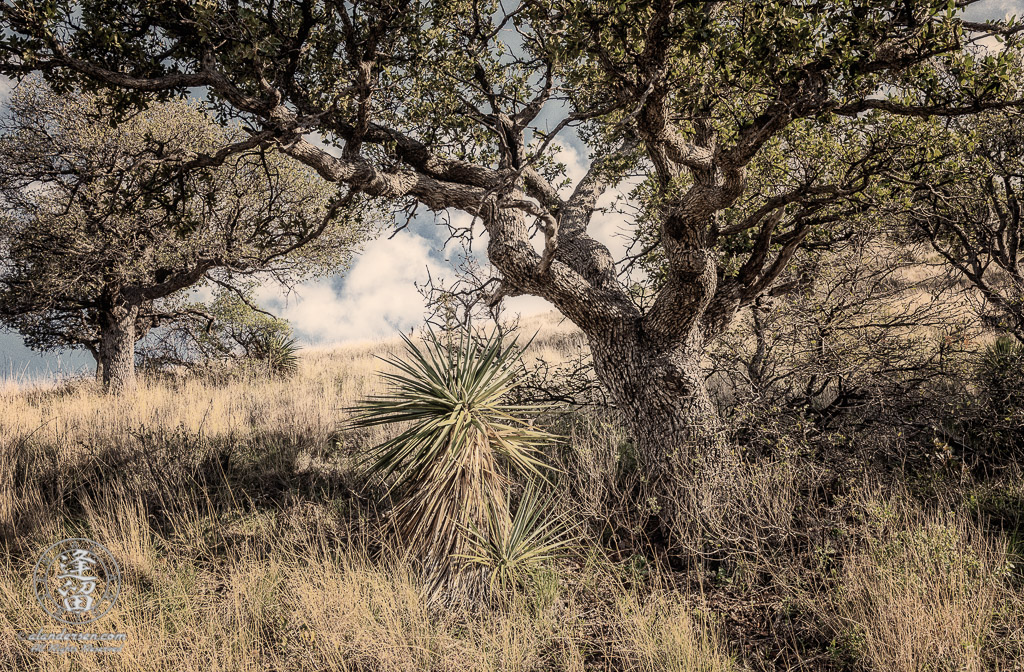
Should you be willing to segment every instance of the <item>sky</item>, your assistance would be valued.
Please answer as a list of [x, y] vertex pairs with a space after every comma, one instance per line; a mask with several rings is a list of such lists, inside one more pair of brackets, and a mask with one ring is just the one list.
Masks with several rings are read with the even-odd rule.
[[[368, 242], [345, 274], [306, 282], [289, 291], [268, 283], [259, 289], [256, 296], [263, 307], [290, 322], [302, 345], [327, 345], [389, 337], [422, 323], [425, 309], [423, 298], [416, 286], [431, 277], [437, 280], [450, 280], [454, 277], [453, 262], [462, 252], [455, 242], [445, 246], [445, 228], [436, 224], [432, 215], [422, 216], [391, 238], [390, 231]], [[73, 373], [92, 367], [92, 357], [81, 351], [36, 354], [25, 347], [17, 334], [0, 331], [0, 378], [28, 379]], [[598, 214], [593, 225], [593, 236], [610, 247], [615, 258], [621, 258], [626, 240], [615, 216]], [[1024, 0], [988, 0], [970, 9], [966, 16], [972, 21], [1024, 14]], [[563, 147], [559, 158], [567, 167], [568, 176], [575, 182], [584, 173], [588, 160], [584, 149], [572, 135], [561, 138]], [[552, 305], [537, 297], [517, 297], [505, 300], [507, 311], [525, 316], [552, 310]], [[9, 94], [11, 83], [0, 78], [0, 105]], [[474, 251], [482, 262], [486, 242], [485, 238], [474, 241]], [[450, 217], [465, 222], [469, 215], [449, 212]], [[607, 205], [617, 194], [612, 191], [598, 205]]]

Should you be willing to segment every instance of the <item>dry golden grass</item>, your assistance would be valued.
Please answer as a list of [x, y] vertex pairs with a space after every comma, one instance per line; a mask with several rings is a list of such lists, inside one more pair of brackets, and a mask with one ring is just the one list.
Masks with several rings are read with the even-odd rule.
[[867, 541], [847, 557], [830, 594], [818, 596], [813, 605], [835, 634], [833, 653], [840, 659], [855, 660], [862, 669], [912, 672], [946, 670], [969, 671], [1016, 669], [1024, 640], [1020, 640], [1024, 605], [1012, 586], [1012, 568], [1006, 540], [986, 534], [969, 517], [946, 510], [926, 512], [914, 506], [904, 497], [871, 500], [865, 507]]
[[[287, 380], [240, 378], [217, 383], [191, 378], [142, 381], [136, 393], [116, 398], [104, 396], [89, 380], [56, 386], [8, 386], [0, 390], [0, 534], [5, 560], [0, 566], [0, 669], [7, 670], [369, 670], [725, 670], [733, 666], [718, 630], [696, 601], [668, 590], [650, 598], [619, 583], [610, 564], [595, 560], [583, 573], [554, 567], [535, 588], [496, 607], [470, 612], [427, 602], [418, 573], [386, 544], [387, 530], [376, 530], [371, 494], [362, 490], [353, 465], [359, 449], [379, 439], [371, 433], [338, 433], [353, 400], [379, 390], [377, 355], [398, 346], [394, 342], [304, 352], [299, 375]], [[37, 555], [52, 541], [81, 534], [103, 543], [121, 563], [124, 590], [115, 610], [94, 625], [68, 630], [127, 633], [127, 643], [120, 653], [33, 653], [17, 633], [61, 630], [36, 604], [30, 578]]]
[[104, 396], [89, 380], [65, 385], [56, 390], [52, 384], [23, 388], [12, 384], [0, 389], [0, 432], [7, 443], [27, 439], [55, 444], [118, 440], [139, 431], [182, 431], [211, 438], [224, 437], [241, 438], [282, 431], [311, 440], [325, 440], [337, 428], [342, 409], [360, 395], [378, 390], [376, 355], [391, 351], [394, 343], [380, 343], [369, 347], [305, 350], [299, 375], [285, 379], [246, 378], [222, 384], [185, 376], [179, 381], [141, 380], [138, 393], [117, 397]]
[[[88, 380], [54, 386], [4, 386], [0, 397], [0, 670], [232, 671], [237, 670], [540, 670], [719, 671], [739, 668], [740, 648], [714, 600], [655, 569], [639, 581], [628, 562], [610, 562], [599, 549], [584, 547], [509, 600], [470, 612], [424, 600], [421, 578], [389, 541], [393, 538], [355, 466], [361, 451], [381, 438], [375, 431], [340, 431], [352, 401], [380, 390], [378, 355], [398, 349], [397, 341], [304, 351], [298, 375], [289, 379], [255, 378], [143, 380], [135, 394], [111, 399]], [[748, 538], [729, 541], [738, 552], [731, 581], [734, 590], [763, 591], [763, 576], [774, 576], [777, 593], [799, 601], [832, 651], [811, 656], [790, 655], [820, 669], [896, 671], [1020, 669], [1016, 654], [1024, 651], [1023, 607], [1004, 540], [985, 534], [967, 511], [924, 514], [906, 493], [859, 508], [867, 513], [837, 544], [840, 562], [809, 578], [785, 570], [798, 562], [785, 542], [795, 537], [817, 465], [793, 457], [733, 474], [743, 496], [701, 523]], [[128, 640], [121, 654], [32, 653], [16, 633], [61, 630], [35, 603], [30, 577], [39, 552], [53, 541], [78, 534], [101, 541], [121, 563], [124, 591], [117, 608], [90, 630], [126, 632]], [[562, 484], [559, 502], [582, 518], [601, 520], [630, 487], [613, 477], [625, 437], [599, 417], [583, 416], [570, 423]], [[575, 346], [573, 329], [544, 322], [533, 354], [554, 362]], [[783, 641], [778, 646], [800, 649], [800, 642]], [[747, 666], [762, 665], [742, 651]]]

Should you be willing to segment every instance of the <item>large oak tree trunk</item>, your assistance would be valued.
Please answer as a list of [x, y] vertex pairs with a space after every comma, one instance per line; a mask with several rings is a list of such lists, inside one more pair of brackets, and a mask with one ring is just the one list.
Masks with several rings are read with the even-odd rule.
[[136, 321], [139, 311], [139, 306], [120, 302], [104, 313], [101, 318], [98, 369], [102, 370], [102, 380], [108, 391], [115, 394], [133, 390], [136, 384], [135, 363]]
[[[487, 254], [516, 293], [532, 292], [549, 300], [587, 334], [597, 377], [620, 412], [633, 442], [640, 487], [633, 503], [639, 505], [645, 528], [670, 546], [702, 545], [703, 521], [734, 494], [728, 480], [734, 473], [734, 454], [727, 446], [717, 412], [708, 391], [702, 366], [706, 337], [730, 309], [707, 310], [718, 286], [716, 256], [698, 235], [671, 241], [672, 261], [667, 283], [650, 309], [643, 314], [616, 276], [614, 261], [606, 247], [585, 233], [599, 190], [584, 179], [562, 213], [558, 230], [557, 259], [547, 268], [529, 244], [526, 223], [521, 215], [504, 209], [486, 214], [484, 220], [490, 237]], [[553, 249], [551, 235], [547, 235], [545, 255]]]
[[652, 527], [673, 546], [687, 530], [693, 530], [695, 519], [716, 500], [733, 457], [726, 444], [717, 412], [709, 394], [701, 364], [703, 352], [702, 343], [665, 350], [645, 341], [643, 335], [630, 328], [591, 336], [590, 343], [597, 375], [622, 415], [632, 437], [641, 484], [641, 504], [647, 509]]

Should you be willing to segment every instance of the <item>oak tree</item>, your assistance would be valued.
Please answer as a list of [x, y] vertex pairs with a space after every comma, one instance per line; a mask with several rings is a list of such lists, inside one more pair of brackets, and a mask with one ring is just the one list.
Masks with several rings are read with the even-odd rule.
[[[810, 239], [868, 205], [857, 197], [880, 172], [890, 146], [877, 131], [888, 118], [967, 115], [1020, 102], [1013, 80], [1020, 26], [1012, 22], [971, 23], [961, 13], [973, 0], [789, 0], [684, 2], [676, 0], [443, 0], [302, 0], [205, 2], [102, 0], [45, 3], [4, 0], [1, 72], [11, 76], [40, 71], [56, 86], [80, 85], [117, 91], [124, 110], [151, 96], [174, 97], [201, 86], [226, 120], [243, 119], [251, 133], [234, 147], [260, 142], [277, 147], [341, 187], [404, 207], [466, 211], [486, 236], [487, 256], [502, 277], [489, 298], [526, 294], [544, 297], [581, 328], [588, 340], [598, 377], [626, 421], [663, 530], [671, 533], [676, 517], [695, 515], [685, 498], [714, 486], [728, 455], [700, 365], [706, 348], [743, 307], [775, 288], [794, 256]], [[621, 223], [644, 228], [662, 271], [631, 283], [621, 278], [622, 267], [592, 230], [599, 199], [629, 177], [643, 184], [633, 195], [639, 212]], [[572, 135], [588, 149], [590, 162], [583, 177], [566, 190], [554, 147]], [[838, 136], [865, 140], [822, 169], [793, 157], [814, 157], [814, 144]]]
[[224, 284], [256, 273], [286, 281], [309, 273], [340, 268], [366, 228], [340, 198], [306, 167], [275, 151], [259, 150], [234, 154], [218, 166], [188, 165], [202, 152], [214, 152], [242, 134], [213, 122], [196, 102], [176, 101], [154, 105], [113, 126], [103, 99], [73, 92], [59, 96], [36, 81], [25, 81], [14, 93], [2, 122], [0, 141], [0, 245], [5, 259], [0, 270], [0, 321], [21, 332], [30, 346], [39, 349], [85, 347], [96, 358], [98, 375], [113, 392], [132, 388], [135, 380], [135, 344], [153, 328], [188, 316], [196, 307], [175, 308], [169, 297], [212, 278]]

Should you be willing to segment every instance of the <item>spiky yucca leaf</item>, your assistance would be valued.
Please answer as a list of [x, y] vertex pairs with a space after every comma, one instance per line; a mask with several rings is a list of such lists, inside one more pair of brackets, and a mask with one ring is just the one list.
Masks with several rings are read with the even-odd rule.
[[268, 370], [273, 374], [286, 376], [294, 374], [298, 369], [298, 354], [299, 347], [295, 338], [283, 333], [274, 333], [262, 336], [255, 345], [254, 359], [265, 364]]
[[[569, 543], [565, 527], [560, 520], [549, 515], [553, 503], [550, 497], [542, 497], [535, 481], [531, 481], [520, 500], [514, 516], [508, 525], [499, 524], [502, 519], [500, 512], [494, 510], [488, 519], [486, 531], [472, 525], [468, 530], [470, 538], [469, 550], [461, 557], [470, 563], [483, 567], [489, 573], [491, 590], [506, 593], [515, 586], [524, 584], [530, 575], [545, 563], [557, 557]], [[507, 502], [503, 510], [508, 511]]]
[[983, 397], [987, 400], [991, 409], [1001, 416], [1012, 415], [1024, 408], [1024, 347], [1010, 336], [1003, 335], [985, 349], [979, 360], [976, 373]]
[[395, 510], [400, 530], [412, 549], [432, 567], [447, 568], [451, 558], [466, 549], [466, 530], [472, 526], [486, 530], [490, 518], [502, 527], [509, 524], [505, 493], [507, 469], [540, 476], [539, 447], [554, 440], [553, 436], [533, 428], [518, 415], [534, 408], [506, 404], [506, 395], [521, 382], [519, 359], [522, 350], [514, 343], [506, 345], [497, 333], [482, 338], [463, 332], [448, 345], [430, 330], [419, 345], [403, 335], [406, 358], [385, 358], [394, 370], [381, 374], [391, 387], [387, 394], [372, 396], [356, 407], [352, 425], [362, 427], [406, 423], [402, 433], [375, 448], [370, 471], [383, 478], [393, 477], [392, 490], [399, 489], [404, 496]]

